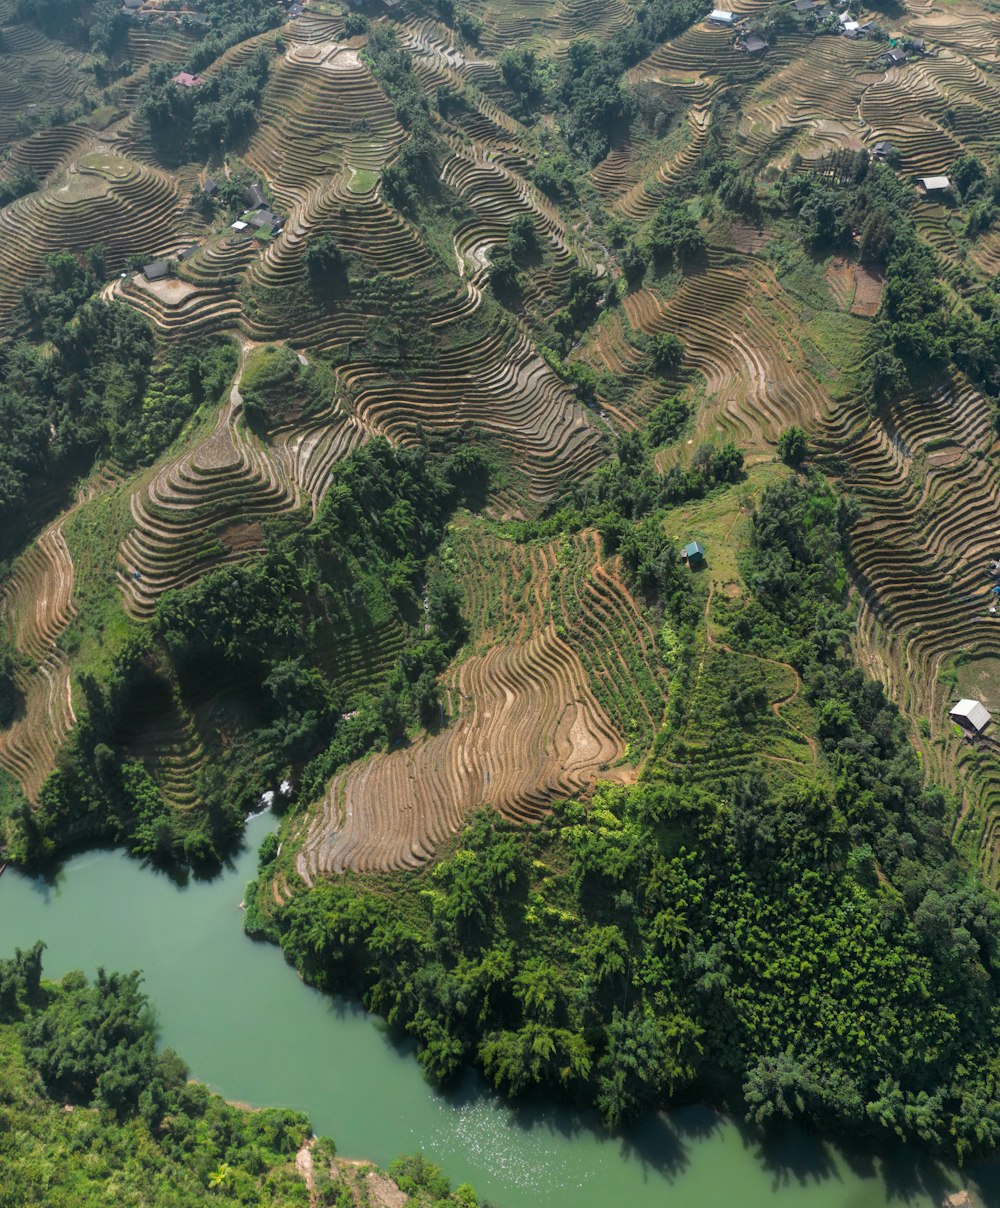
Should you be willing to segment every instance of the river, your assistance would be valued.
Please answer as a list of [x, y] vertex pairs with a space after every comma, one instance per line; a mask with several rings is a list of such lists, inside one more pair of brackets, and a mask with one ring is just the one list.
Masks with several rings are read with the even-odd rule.
[[162, 1044], [177, 1049], [196, 1076], [230, 1099], [257, 1105], [285, 1105], [307, 1111], [317, 1132], [335, 1137], [340, 1154], [387, 1163], [400, 1152], [423, 1150], [457, 1182], [468, 1181], [500, 1208], [625, 1208], [794, 1206], [798, 1208], [882, 1208], [887, 1204], [931, 1208], [967, 1180], [991, 1206], [1000, 1204], [1000, 1167], [981, 1167], [963, 1179], [904, 1147], [879, 1160], [844, 1153], [799, 1132], [765, 1151], [725, 1117], [698, 1107], [652, 1116], [622, 1136], [607, 1137], [591, 1117], [554, 1107], [514, 1110], [491, 1094], [471, 1071], [454, 1093], [443, 1095], [427, 1085], [409, 1047], [394, 1043], [376, 1018], [345, 1001], [332, 1000], [301, 984], [275, 947], [247, 939], [238, 907], [245, 883], [255, 874], [255, 849], [274, 819], [262, 816], [248, 823], [249, 848], [217, 879], [180, 886], [117, 852], [93, 852], [72, 858], [51, 884], [9, 871], [0, 879], [0, 956], [44, 939], [46, 976], [55, 978], [74, 968], [142, 969], [158, 1015]]

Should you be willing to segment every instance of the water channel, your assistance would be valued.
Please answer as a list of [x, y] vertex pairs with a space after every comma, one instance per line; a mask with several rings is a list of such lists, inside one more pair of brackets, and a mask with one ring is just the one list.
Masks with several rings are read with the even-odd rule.
[[731, 1122], [701, 1107], [652, 1116], [622, 1136], [607, 1137], [591, 1117], [552, 1107], [515, 1110], [491, 1095], [471, 1071], [457, 1090], [444, 1096], [426, 1083], [410, 1049], [392, 1041], [378, 1020], [347, 1002], [332, 1000], [302, 985], [274, 946], [251, 942], [243, 933], [239, 901], [256, 865], [255, 849], [274, 820], [263, 816], [248, 824], [248, 849], [216, 880], [179, 885], [116, 852], [94, 852], [72, 858], [53, 882], [28, 879], [10, 870], [0, 879], [0, 955], [44, 939], [46, 976], [57, 977], [73, 968], [141, 969], [158, 1014], [162, 1044], [180, 1052], [196, 1076], [230, 1099], [256, 1105], [285, 1105], [307, 1111], [317, 1132], [334, 1136], [341, 1154], [387, 1163], [399, 1153], [422, 1149], [457, 1182], [469, 1181], [499, 1208], [649, 1208], [675, 1204], [687, 1208], [755, 1208], [765, 1205], [811, 1208], [882, 1208], [888, 1204], [930, 1208], [960, 1186], [970, 1185], [990, 1208], [1000, 1208], [1000, 1165], [960, 1173], [944, 1170], [912, 1149], [901, 1148], [879, 1159], [843, 1152], [798, 1133], [766, 1151]]

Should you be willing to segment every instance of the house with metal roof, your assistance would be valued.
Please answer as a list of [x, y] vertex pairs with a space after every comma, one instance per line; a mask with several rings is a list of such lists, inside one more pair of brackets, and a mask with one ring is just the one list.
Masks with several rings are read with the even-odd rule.
[[705, 554], [704, 548], [698, 541], [692, 541], [683, 547], [681, 555], [682, 559], [686, 561], [690, 567], [700, 566], [704, 562]]
[[979, 734], [991, 721], [991, 715], [980, 701], [971, 699], [962, 699], [953, 707], [949, 711], [949, 717], [958, 724], [970, 732]]
[[151, 262], [143, 267], [143, 274], [148, 281], [154, 281], [164, 279], [170, 276], [171, 270], [168, 260], [159, 260], [161, 261]]
[[917, 185], [925, 194], [947, 192], [951, 190], [951, 183], [949, 177], [941, 175], [942, 176], [930, 176], [918, 178]]

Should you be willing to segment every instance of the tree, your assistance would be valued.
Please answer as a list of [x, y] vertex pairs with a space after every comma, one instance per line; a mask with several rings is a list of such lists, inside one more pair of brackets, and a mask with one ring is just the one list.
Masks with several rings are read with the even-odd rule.
[[328, 297], [341, 292], [347, 282], [347, 268], [345, 258], [341, 250], [331, 236], [324, 234], [310, 241], [306, 249], [305, 262], [311, 287], [317, 295]]
[[649, 249], [655, 258], [668, 261], [675, 260], [682, 264], [688, 263], [702, 253], [706, 246], [705, 236], [688, 208], [676, 199], [670, 198], [661, 205], [652, 222], [648, 239]]
[[[0, 728], [6, 727], [13, 721], [20, 698], [16, 680], [17, 662], [13, 649], [0, 637]], [[0, 486], [0, 500], [2, 500], [2, 486]]]
[[673, 333], [662, 333], [651, 338], [651, 346], [653, 367], [662, 375], [667, 377], [679, 370], [684, 354], [684, 345], [678, 336]]
[[491, 262], [488, 271], [488, 280], [495, 295], [502, 300], [509, 300], [519, 292], [521, 287], [521, 275], [512, 257], [508, 252], [494, 249], [490, 258]]
[[618, 256], [622, 271], [629, 286], [634, 287], [640, 283], [645, 275], [648, 265], [648, 255], [636, 242], [630, 241], [623, 247]]
[[651, 445], [655, 447], [666, 444], [674, 440], [682, 433], [690, 415], [690, 409], [684, 400], [675, 395], [662, 400], [649, 415], [647, 423], [647, 433]]
[[507, 248], [511, 256], [516, 260], [535, 253], [539, 250], [538, 238], [532, 218], [527, 214], [519, 214], [512, 223], [508, 233]]
[[794, 425], [783, 430], [778, 439], [777, 450], [779, 458], [791, 466], [799, 466], [805, 458], [808, 448], [808, 439], [806, 433], [801, 427]]

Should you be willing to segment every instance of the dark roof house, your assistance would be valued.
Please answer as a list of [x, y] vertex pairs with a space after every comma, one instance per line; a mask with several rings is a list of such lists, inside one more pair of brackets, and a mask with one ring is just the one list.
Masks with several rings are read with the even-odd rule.
[[243, 190], [243, 195], [251, 208], [256, 209], [266, 209], [268, 204], [267, 198], [262, 188], [259, 184], [254, 183]]
[[890, 142], [886, 140], [879, 140], [874, 145], [871, 153], [873, 158], [885, 158], [896, 153], [896, 147]]
[[181, 261], [186, 261], [195, 255], [201, 246], [197, 241], [180, 252], [177, 258]]
[[700, 565], [704, 562], [705, 551], [703, 546], [699, 542], [695, 541], [689, 543], [683, 547], [682, 553], [682, 557], [687, 561], [689, 566], [695, 566]]
[[207, 178], [203, 185], [203, 192], [209, 196], [213, 196], [218, 190], [218, 185], [215, 179], [211, 178]]
[[269, 235], [277, 233], [280, 229], [283, 220], [268, 210], [259, 210], [248, 220], [251, 227], [258, 231]]
[[761, 54], [767, 51], [769, 47], [768, 42], [757, 34], [752, 34], [743, 39], [742, 45], [744, 50], [751, 55]]
[[905, 52], [898, 48], [891, 48], [884, 56], [887, 62], [891, 65], [898, 65], [906, 62], [906, 56]]
[[148, 281], [154, 281], [166, 278], [170, 275], [171, 271], [169, 262], [165, 260], [151, 262], [143, 267], [143, 273]]

